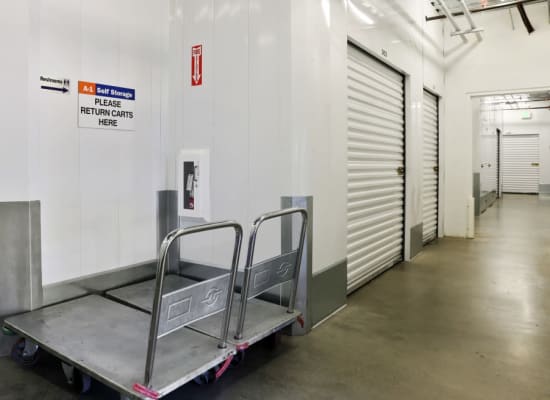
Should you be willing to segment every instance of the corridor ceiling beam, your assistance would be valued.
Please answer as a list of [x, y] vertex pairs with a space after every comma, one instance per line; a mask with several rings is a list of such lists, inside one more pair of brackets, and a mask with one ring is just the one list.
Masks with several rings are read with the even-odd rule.
[[477, 27], [474, 21], [471, 13], [468, 7], [465, 2], [465, 0], [459, 0], [460, 7], [462, 8], [464, 14], [470, 25], [470, 31], [474, 33], [474, 31], [479, 41], [483, 40], [482, 39], [480, 32], [482, 29]]
[[446, 0], [436, 0], [439, 5], [440, 6], [443, 13], [449, 20], [455, 31], [451, 34], [454, 35], [459, 35], [465, 44], [468, 40], [464, 37], [464, 33], [461, 29], [453, 15], [451, 13], [445, 1]]

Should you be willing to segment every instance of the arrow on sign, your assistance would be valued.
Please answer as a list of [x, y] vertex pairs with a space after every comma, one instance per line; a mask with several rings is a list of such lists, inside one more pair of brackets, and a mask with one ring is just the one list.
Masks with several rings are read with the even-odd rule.
[[43, 89], [57, 91], [65, 93], [68, 92], [68, 89], [64, 87], [62, 88], [53, 87], [49, 86], [41, 86], [41, 89]]
[[193, 57], [194, 57], [195, 66], [194, 71], [193, 78], [195, 82], [199, 82], [201, 76], [199, 70], [199, 57], [194, 55]]

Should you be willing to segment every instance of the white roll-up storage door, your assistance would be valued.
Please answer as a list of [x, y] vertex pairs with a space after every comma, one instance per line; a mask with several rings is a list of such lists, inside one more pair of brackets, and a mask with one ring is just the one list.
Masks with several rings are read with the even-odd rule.
[[427, 91], [424, 91], [423, 102], [423, 240], [424, 244], [428, 243], [437, 238], [438, 226], [438, 199], [439, 193], [438, 189], [439, 181], [439, 141], [438, 98]]
[[502, 135], [502, 164], [503, 186], [503, 192], [508, 193], [539, 193], [540, 170], [539, 163], [539, 135]]
[[404, 207], [404, 189], [405, 185], [404, 172], [405, 159], [404, 148], [404, 80], [402, 75], [371, 57], [352, 45], [348, 45], [348, 234], [347, 243], [348, 265], [348, 292], [352, 291], [403, 259]]

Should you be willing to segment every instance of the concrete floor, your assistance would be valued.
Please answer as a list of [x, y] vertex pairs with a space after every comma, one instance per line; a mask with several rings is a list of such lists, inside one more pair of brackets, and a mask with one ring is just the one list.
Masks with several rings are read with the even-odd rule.
[[[478, 219], [477, 240], [446, 239], [429, 246], [412, 262], [397, 266], [351, 296], [347, 308], [306, 337], [285, 338], [275, 351], [260, 345], [252, 349], [241, 367], [230, 370], [220, 382], [204, 387], [190, 384], [172, 394], [170, 399], [361, 399], [480, 399], [550, 399], [550, 380], [546, 369], [550, 364], [550, 200], [542, 200], [535, 196], [508, 196], [490, 209]], [[23, 369], [8, 359], [0, 359], [0, 399], [78, 399], [65, 384], [54, 359], [46, 358], [35, 369]], [[81, 398], [94, 399], [117, 399], [116, 394], [96, 383], [91, 393]]]

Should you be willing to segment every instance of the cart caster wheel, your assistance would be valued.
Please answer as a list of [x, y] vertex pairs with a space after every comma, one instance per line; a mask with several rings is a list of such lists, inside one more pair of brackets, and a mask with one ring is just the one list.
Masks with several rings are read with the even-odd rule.
[[61, 362], [62, 369], [65, 376], [66, 380], [69, 385], [74, 385], [75, 377], [75, 368], [71, 365]]
[[16, 336], [16, 333], [12, 331], [8, 328], [4, 326], [2, 326], [2, 334], [6, 336]]
[[283, 334], [279, 331], [272, 334], [266, 338], [265, 343], [268, 348], [272, 350], [275, 350], [281, 343]]
[[83, 394], [87, 393], [90, 391], [92, 383], [92, 378], [88, 375], [78, 370], [75, 370], [75, 388], [78, 393]]
[[69, 385], [74, 387], [75, 391], [81, 394], [87, 393], [91, 388], [92, 380], [90, 376], [86, 374], [75, 368], [71, 365], [62, 362], [62, 367], [66, 380]]
[[213, 383], [216, 379], [216, 371], [215, 369], [211, 369], [206, 372], [194, 378], [194, 382], [199, 385], [202, 386], [207, 385]]
[[239, 366], [244, 362], [245, 356], [245, 351], [243, 350], [239, 350], [232, 358], [230, 366], [234, 368]]
[[13, 346], [11, 352], [11, 356], [14, 361], [21, 365], [25, 367], [31, 367], [37, 364], [40, 355], [39, 352], [39, 346], [35, 343], [27, 339], [21, 338]]

